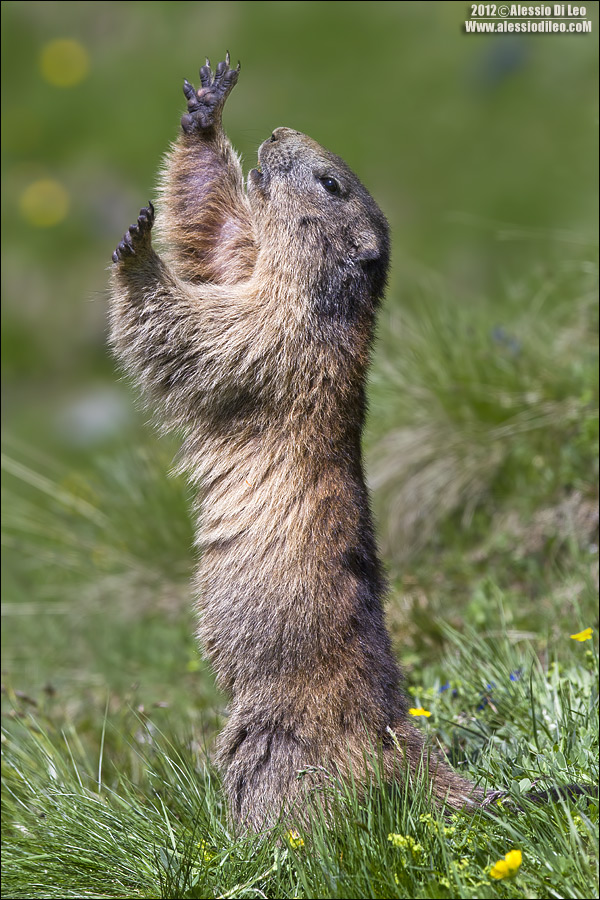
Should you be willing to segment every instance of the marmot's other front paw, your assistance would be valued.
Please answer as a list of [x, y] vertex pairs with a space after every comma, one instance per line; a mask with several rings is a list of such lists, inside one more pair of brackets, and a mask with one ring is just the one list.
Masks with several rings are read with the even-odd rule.
[[151, 229], [154, 222], [155, 213], [153, 204], [149, 201], [148, 207], [142, 208], [138, 217], [137, 223], [130, 226], [123, 239], [117, 247], [112, 256], [112, 260], [116, 263], [128, 257], [137, 255], [151, 248]]
[[187, 100], [188, 112], [182, 117], [181, 122], [184, 132], [205, 131], [219, 124], [223, 107], [227, 97], [237, 81], [240, 69], [240, 64], [234, 69], [230, 69], [230, 57], [228, 52], [225, 61], [219, 62], [213, 75], [208, 58], [205, 65], [199, 70], [201, 86], [197, 91], [187, 80], [184, 81], [183, 90]]

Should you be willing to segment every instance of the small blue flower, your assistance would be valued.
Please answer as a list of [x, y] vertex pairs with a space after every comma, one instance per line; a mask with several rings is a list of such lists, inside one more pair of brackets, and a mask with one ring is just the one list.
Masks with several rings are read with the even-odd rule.
[[[449, 680], [447, 682], [441, 685], [438, 690], [440, 694], [450, 689], [451, 686]], [[458, 689], [454, 687], [451, 691], [451, 697], [458, 697]]]
[[479, 711], [483, 710], [487, 706], [490, 701], [490, 697], [487, 695], [491, 695], [496, 686], [494, 682], [491, 682], [486, 684], [486, 691], [481, 693], [481, 701], [477, 709]]
[[510, 673], [510, 681], [512, 682], [516, 682], [520, 680], [522, 673], [522, 668], [519, 668]]
[[516, 356], [520, 354], [522, 348], [521, 343], [518, 339], [511, 335], [501, 326], [497, 326], [490, 331], [490, 336], [493, 342], [503, 347], [508, 351], [509, 355]]

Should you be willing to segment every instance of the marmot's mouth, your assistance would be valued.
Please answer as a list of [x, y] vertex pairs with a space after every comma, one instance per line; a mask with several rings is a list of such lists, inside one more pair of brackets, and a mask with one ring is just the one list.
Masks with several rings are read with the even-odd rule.
[[264, 166], [264, 143], [259, 148], [257, 158], [257, 162], [256, 167], [250, 170], [249, 175], [249, 182], [255, 187], [259, 188], [264, 193], [267, 189], [270, 180], [269, 165]]
[[260, 185], [264, 187], [268, 179], [268, 171], [264, 171], [260, 157], [258, 161], [256, 167], [250, 170], [249, 177], [252, 183], [257, 186]]

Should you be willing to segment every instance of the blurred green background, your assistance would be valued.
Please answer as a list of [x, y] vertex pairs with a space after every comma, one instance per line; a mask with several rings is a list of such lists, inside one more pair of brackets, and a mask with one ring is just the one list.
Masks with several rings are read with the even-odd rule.
[[[490, 579], [513, 593], [515, 627], [547, 630], [557, 604], [576, 630], [581, 588], [565, 596], [565, 584], [590, 584], [597, 547], [593, 541], [597, 416], [593, 344], [597, 245], [597, 3], [587, 5], [592, 35], [476, 36], [462, 30], [468, 4], [460, 2], [44, 2], [2, 2], [2, 314], [3, 420], [5, 456], [4, 677], [8, 690], [65, 697], [74, 711], [106, 690], [145, 702], [185, 703], [213, 710], [216, 698], [193, 641], [189, 578], [193, 564], [186, 487], [167, 475], [178, 441], [157, 438], [106, 350], [107, 271], [114, 246], [153, 192], [162, 155], [178, 132], [184, 76], [194, 82], [207, 54], [215, 64], [228, 51], [243, 64], [240, 82], [227, 104], [225, 128], [250, 169], [258, 146], [279, 124], [300, 129], [348, 160], [389, 217], [393, 235], [392, 273], [376, 351], [368, 443], [386, 558], [394, 586], [390, 620], [410, 662], [433, 658], [443, 640], [433, 621], [437, 613], [482, 627], [490, 624]], [[425, 444], [432, 463], [457, 440], [449, 474], [436, 481], [432, 469], [401, 468], [412, 427], [412, 454]], [[559, 577], [548, 573], [546, 549], [561, 566], [556, 545], [570, 542], [571, 558]], [[536, 543], [530, 527], [547, 508], [556, 516]], [[438, 424], [435, 440], [421, 429]]]

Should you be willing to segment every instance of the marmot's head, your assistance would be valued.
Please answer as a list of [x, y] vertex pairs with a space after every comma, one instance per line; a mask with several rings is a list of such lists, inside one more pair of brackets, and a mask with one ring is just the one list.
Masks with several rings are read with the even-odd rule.
[[258, 152], [259, 166], [248, 175], [248, 195], [258, 226], [258, 239], [270, 248], [277, 247], [282, 267], [294, 266], [319, 305], [319, 311], [330, 316], [347, 318], [372, 313], [384, 290], [389, 260], [389, 229], [385, 217], [369, 193], [341, 158], [323, 148], [308, 136], [281, 126], [261, 146]]

